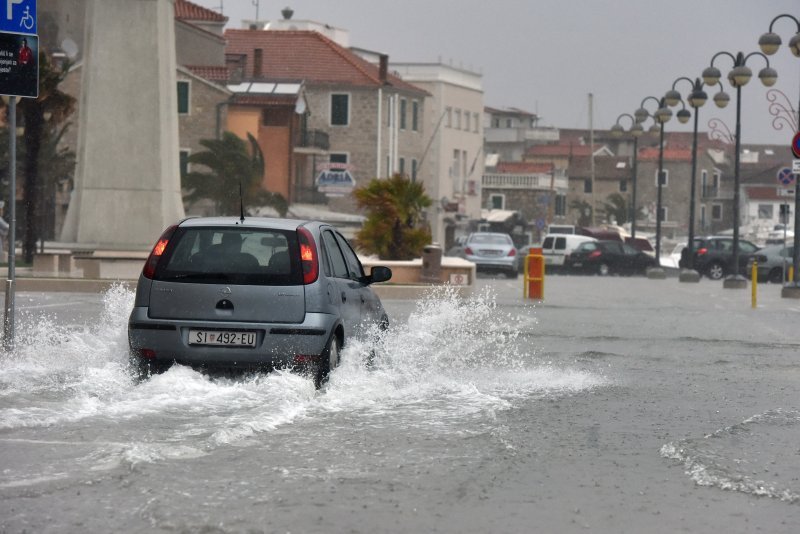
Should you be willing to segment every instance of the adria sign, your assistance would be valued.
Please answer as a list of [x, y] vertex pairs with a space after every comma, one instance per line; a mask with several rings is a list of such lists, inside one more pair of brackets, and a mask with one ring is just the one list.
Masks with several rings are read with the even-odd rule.
[[800, 158], [800, 132], [797, 132], [794, 136], [792, 143], [792, 152], [795, 158]]

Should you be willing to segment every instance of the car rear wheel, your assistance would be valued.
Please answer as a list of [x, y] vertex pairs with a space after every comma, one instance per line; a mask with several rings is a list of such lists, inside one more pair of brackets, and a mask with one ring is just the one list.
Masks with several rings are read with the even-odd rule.
[[723, 265], [717, 262], [712, 262], [708, 267], [706, 273], [709, 278], [713, 280], [718, 280], [722, 279], [725, 273]]
[[314, 384], [316, 389], [320, 389], [325, 382], [327, 382], [330, 372], [339, 365], [340, 357], [340, 341], [335, 333], [332, 335], [328, 345], [321, 355], [319, 362], [314, 370]]
[[783, 283], [783, 270], [780, 268], [775, 268], [770, 271], [768, 277], [768, 281], [772, 283]]
[[157, 360], [144, 358], [138, 354], [132, 353], [129, 358], [129, 362], [134, 376], [138, 381], [146, 380], [156, 374], [160, 374], [168, 370], [171, 366], [173, 362], [165, 362]]
[[600, 263], [598, 266], [598, 274], [601, 276], [606, 276], [610, 274], [610, 268], [608, 264], [604, 263]]

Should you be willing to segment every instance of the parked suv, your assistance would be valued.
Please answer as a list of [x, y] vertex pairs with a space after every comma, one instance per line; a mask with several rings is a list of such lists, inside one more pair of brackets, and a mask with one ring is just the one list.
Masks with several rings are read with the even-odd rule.
[[[748, 258], [758, 250], [757, 246], [746, 240], [739, 239], [739, 261], [738, 270], [733, 267], [733, 238], [726, 236], [697, 237], [694, 241], [694, 261], [693, 268], [698, 272], [714, 280], [718, 280], [729, 274], [736, 272], [745, 275]], [[688, 248], [683, 248], [679, 264], [680, 268], [688, 268]]]
[[318, 388], [339, 361], [339, 351], [351, 338], [364, 335], [369, 324], [388, 326], [388, 318], [379, 299], [369, 285], [391, 279], [391, 270], [375, 266], [367, 276], [355, 253], [343, 236], [332, 227], [321, 222], [260, 218], [191, 218], [168, 228], [158, 240], [139, 277], [134, 306], [129, 319], [128, 330], [132, 364], [143, 377], [164, 370], [174, 362], [191, 366], [253, 369], [285, 367], [309, 371]]

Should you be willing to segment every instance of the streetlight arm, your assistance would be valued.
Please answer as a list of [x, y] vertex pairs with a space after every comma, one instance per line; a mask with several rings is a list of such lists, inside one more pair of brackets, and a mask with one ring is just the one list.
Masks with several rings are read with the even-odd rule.
[[769, 28], [769, 32], [773, 32], [773, 26], [775, 22], [782, 18], [788, 18], [794, 21], [797, 26], [797, 31], [800, 32], [800, 19], [796, 18], [789, 14], [782, 14], [775, 17], [770, 23]]
[[647, 101], [652, 99], [652, 100], [656, 102], [657, 108], [661, 107], [661, 104], [659, 99], [653, 96], [646, 96], [642, 101], [640, 105], [640, 108], [645, 109], [644, 105]]
[[754, 51], [744, 56], [744, 59], [742, 63], [744, 65], [750, 57], [756, 55], [760, 56], [765, 59], [766, 63], [766, 65], [769, 69], [770, 65], [769, 60], [767, 56], [761, 52], [757, 51]]
[[734, 66], [737, 62], [737, 58], [734, 55], [729, 52], [725, 51], [721, 51], [717, 53], [712, 57], [710, 64], [713, 68], [715, 59], [721, 55], [725, 55], [729, 57], [730, 57], [734, 64]]
[[636, 121], [634, 116], [628, 113], [621, 113], [617, 118], [615, 124], [621, 125], [620, 124], [620, 120], [625, 117], [629, 118], [631, 121], [631, 127], [636, 124]]
[[675, 90], [676, 88], [677, 83], [683, 80], [688, 81], [693, 87], [694, 89], [694, 81], [687, 77], [683, 76], [678, 78], [674, 81], [672, 85], [672, 89]]

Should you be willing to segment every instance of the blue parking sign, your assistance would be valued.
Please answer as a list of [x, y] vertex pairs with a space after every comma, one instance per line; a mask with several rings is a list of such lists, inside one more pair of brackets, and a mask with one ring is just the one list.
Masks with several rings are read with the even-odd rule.
[[37, 11], [36, 0], [0, 0], [0, 32], [6, 32], [37, 35]]

